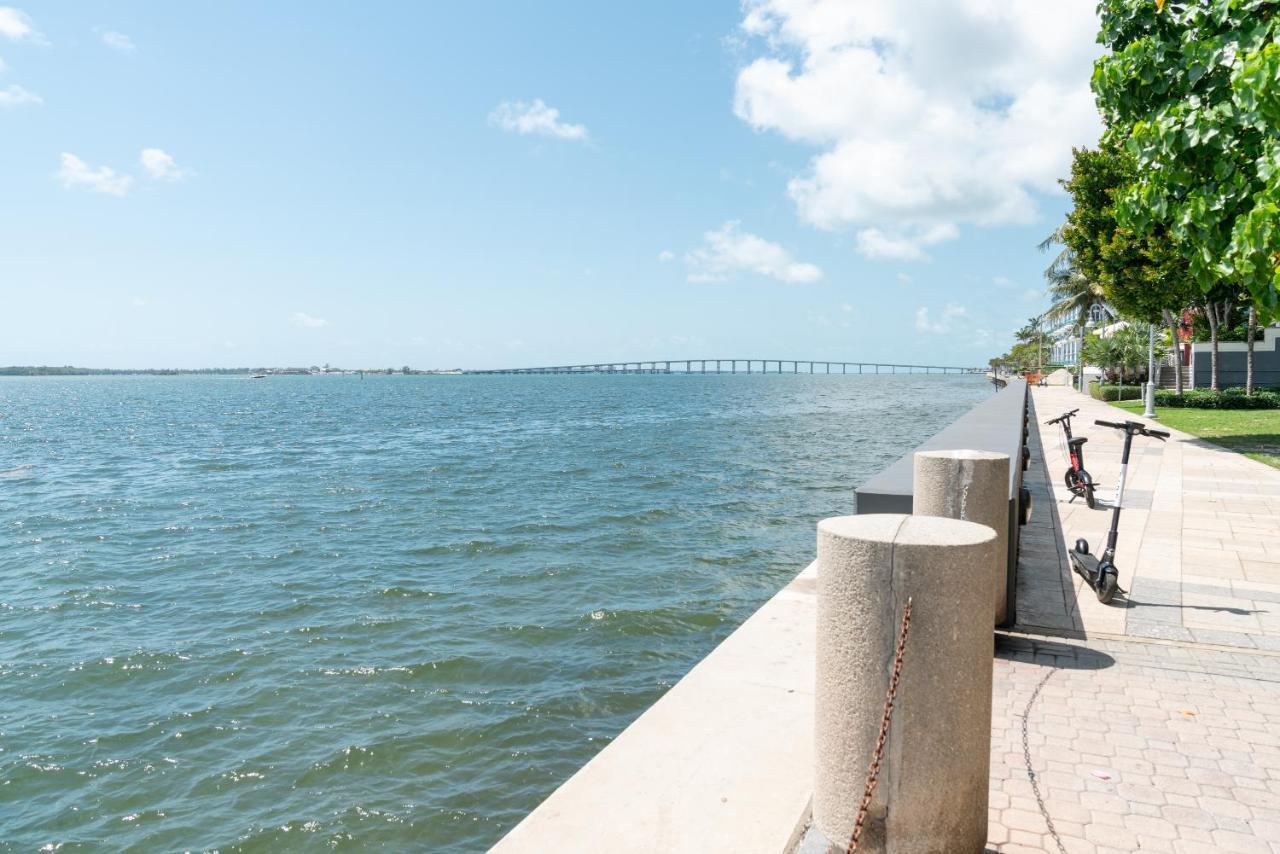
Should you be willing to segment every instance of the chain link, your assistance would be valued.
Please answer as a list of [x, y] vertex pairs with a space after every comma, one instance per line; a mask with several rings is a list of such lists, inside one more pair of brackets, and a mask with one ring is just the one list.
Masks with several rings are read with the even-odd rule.
[[1029, 743], [1029, 718], [1033, 707], [1044, 685], [1056, 674], [1056, 670], [1050, 669], [1037, 685], [1029, 700], [1022, 716], [1021, 734], [1024, 759], [1029, 780], [1040, 812], [1046, 824], [1049, 833], [1061, 854], [1069, 854], [1055, 827], [1044, 801], [1032, 762]]
[[912, 607], [912, 598], [908, 597], [904, 610], [898, 636], [895, 657], [876, 744], [867, 774], [864, 793], [845, 854], [852, 854], [857, 848], [859, 838], [862, 833], [874, 791], [876, 787], [884, 749], [895, 703], [910, 624]]

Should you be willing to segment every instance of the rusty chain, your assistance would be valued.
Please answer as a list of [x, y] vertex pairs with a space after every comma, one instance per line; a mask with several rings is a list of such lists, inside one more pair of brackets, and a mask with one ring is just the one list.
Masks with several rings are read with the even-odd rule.
[[1035, 687], [1022, 716], [1021, 729], [1022, 748], [1029, 781], [1039, 810], [1046, 824], [1050, 836], [1053, 840], [1060, 854], [1067, 854], [1067, 850], [1059, 834], [1049, 813], [1039, 786], [1038, 776], [1034, 770], [1029, 742], [1029, 721], [1032, 710], [1045, 684], [1056, 674], [1056, 670], [1050, 669]]
[[845, 854], [856, 851], [877, 782], [884, 749], [895, 703], [910, 624], [912, 607], [912, 598], [908, 597], [903, 613], [897, 643], [894, 661], [877, 740], [867, 774], [864, 793]]

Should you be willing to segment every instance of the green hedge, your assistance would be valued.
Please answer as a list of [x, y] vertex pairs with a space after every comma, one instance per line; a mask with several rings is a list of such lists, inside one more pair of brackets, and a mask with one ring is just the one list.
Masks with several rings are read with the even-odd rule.
[[1111, 402], [1123, 400], [1141, 400], [1141, 384], [1109, 385], [1102, 385], [1095, 383], [1090, 383], [1091, 395], [1096, 399]]
[[1156, 405], [1177, 408], [1230, 409], [1280, 409], [1280, 392], [1266, 389], [1255, 389], [1252, 396], [1247, 396], [1242, 388], [1228, 388], [1217, 392], [1206, 389], [1198, 389], [1186, 390], [1180, 397], [1173, 389], [1156, 389]]

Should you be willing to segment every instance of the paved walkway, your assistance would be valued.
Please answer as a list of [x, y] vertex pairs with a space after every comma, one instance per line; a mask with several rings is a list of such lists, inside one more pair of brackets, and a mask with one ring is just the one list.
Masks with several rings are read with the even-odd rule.
[[[1119, 420], [1135, 417], [1063, 387], [1033, 390], [1032, 467], [1025, 480], [1033, 492], [1035, 511], [1024, 541], [1024, 561], [1020, 569], [1018, 613], [1020, 622], [1053, 630], [1164, 639], [1280, 651], [1280, 471], [1176, 430], [1168, 442], [1140, 437], [1134, 439], [1116, 561], [1122, 586], [1131, 592], [1118, 605], [1101, 605], [1070, 570], [1065, 547], [1079, 536], [1088, 540], [1096, 554], [1105, 545], [1123, 438], [1119, 431], [1094, 425], [1094, 419]], [[1076, 435], [1089, 437], [1084, 447], [1087, 468], [1099, 485], [1099, 509], [1089, 510], [1079, 498], [1073, 503], [1062, 479], [1067, 466], [1056, 426], [1045, 426], [1042, 422], [1074, 407], [1081, 409], [1073, 424]]]
[[1054, 428], [1041, 423], [1067, 409], [1080, 408], [1076, 434], [1089, 436], [1085, 460], [1105, 499], [1114, 490], [1122, 438], [1119, 432], [1093, 425], [1093, 419], [1124, 420], [1126, 413], [1066, 389], [1033, 389], [1032, 465], [1025, 480], [1035, 495], [1034, 519], [1025, 531], [1019, 571], [1018, 628], [997, 638], [993, 719], [990, 851], [1280, 853], [1280, 472], [1177, 431], [1167, 444], [1135, 437], [1116, 563], [1129, 594], [1104, 607], [1070, 570], [1065, 550], [1079, 535], [1100, 547], [1110, 522], [1109, 508], [1090, 510], [1070, 497], [1060, 479], [1066, 466]]

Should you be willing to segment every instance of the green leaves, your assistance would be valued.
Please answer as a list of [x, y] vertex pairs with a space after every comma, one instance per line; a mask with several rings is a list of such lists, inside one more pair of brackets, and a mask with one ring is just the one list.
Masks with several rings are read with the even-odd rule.
[[1138, 241], [1162, 234], [1176, 246], [1189, 274], [1205, 293], [1226, 280], [1247, 288], [1260, 308], [1273, 312], [1280, 300], [1280, 132], [1280, 0], [1206, 0], [1153, 4], [1139, 0], [1102, 0], [1100, 41], [1111, 50], [1095, 63], [1092, 84], [1108, 128], [1106, 143], [1122, 148], [1135, 161], [1133, 177], [1115, 189], [1113, 211], [1118, 233], [1128, 232]]

